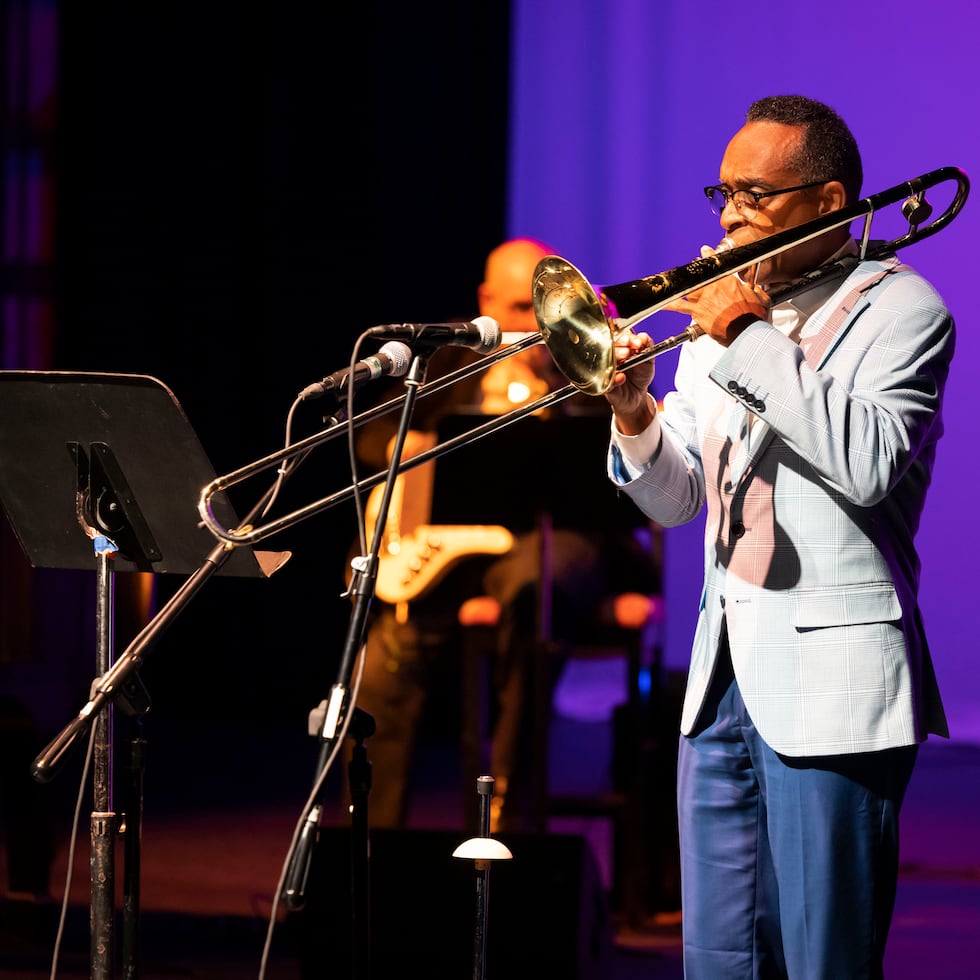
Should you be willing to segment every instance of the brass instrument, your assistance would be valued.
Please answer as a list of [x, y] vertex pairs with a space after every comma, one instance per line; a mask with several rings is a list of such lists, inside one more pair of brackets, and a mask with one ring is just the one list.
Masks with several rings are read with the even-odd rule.
[[[864, 216], [865, 222], [859, 245], [859, 259], [882, 258], [938, 232], [952, 221], [964, 206], [970, 187], [968, 176], [957, 167], [943, 167], [804, 224], [751, 243], [703, 257], [657, 275], [595, 289], [571, 263], [557, 255], [544, 258], [536, 268], [533, 283], [534, 308], [541, 334], [500, 349], [474, 363], [420, 388], [418, 398], [439, 391], [541, 341], [570, 384], [504, 415], [488, 420], [460, 436], [441, 443], [401, 463], [403, 471], [425, 463], [571, 397], [579, 390], [596, 396], [607, 391], [617, 370], [625, 371], [699, 336], [695, 323], [615, 366], [615, 337], [665, 307], [672, 300], [749, 267]], [[385, 470], [258, 527], [226, 529], [215, 519], [209, 503], [213, 495], [311, 449], [347, 431], [344, 426], [316, 434], [212, 481], [201, 490], [198, 507], [202, 521], [217, 538], [231, 546], [251, 545], [385, 482]], [[873, 214], [900, 200], [908, 231], [889, 242], [870, 243]], [[843, 275], [851, 266], [846, 262], [824, 266], [784, 290], [768, 294], [776, 303], [826, 278]], [[931, 222], [932, 209], [925, 196], [928, 189], [952, 180], [957, 186], [950, 205]], [[348, 424], [357, 426], [402, 407], [406, 396], [399, 396], [354, 417]]]
[[[557, 255], [544, 258], [535, 269], [533, 292], [535, 314], [546, 344], [558, 367], [578, 390], [598, 395], [609, 389], [616, 369], [613, 340], [620, 331], [629, 329], [679, 297], [865, 216], [866, 220], [859, 248], [859, 259], [883, 257], [935, 233], [948, 224], [960, 211], [969, 193], [969, 181], [964, 171], [946, 166], [807, 223], [742, 246], [728, 249], [654, 276], [595, 289], [573, 265]], [[902, 237], [868, 248], [873, 214], [905, 197], [902, 212], [910, 227]], [[847, 272], [846, 260], [822, 267], [786, 289], [769, 293], [774, 304], [808, 288], [815, 282]], [[931, 217], [932, 209], [925, 199], [925, 190], [946, 181], [956, 181], [957, 191], [947, 210], [928, 225], [919, 226]], [[693, 323], [684, 332], [665, 340], [624, 363], [621, 370], [655, 357], [699, 335]]]

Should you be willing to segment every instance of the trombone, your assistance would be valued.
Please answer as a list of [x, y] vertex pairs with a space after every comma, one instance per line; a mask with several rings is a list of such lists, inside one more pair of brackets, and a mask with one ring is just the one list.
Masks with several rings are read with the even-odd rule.
[[[615, 362], [615, 337], [665, 307], [672, 300], [864, 217], [858, 260], [882, 258], [939, 232], [961, 212], [971, 186], [964, 170], [946, 166], [907, 181], [804, 224], [751, 243], [715, 253], [652, 276], [605, 287], [593, 287], [573, 264], [558, 256], [544, 257], [535, 270], [532, 294], [540, 335], [531, 335], [420, 388], [418, 398], [440, 391], [542, 341], [569, 384], [502, 416], [496, 417], [403, 462], [402, 471], [424, 464], [582, 392], [596, 396], [607, 391], [617, 370], [625, 371], [699, 336], [699, 330], [693, 322], [682, 332], [658, 342], [617, 366]], [[225, 528], [216, 520], [210, 503], [214, 495], [287, 460], [305, 454], [347, 430], [342, 425], [318, 433], [215, 479], [202, 488], [197, 509], [204, 525], [229, 547], [252, 545], [377, 486], [388, 477], [384, 470], [258, 527]], [[887, 243], [869, 240], [874, 213], [900, 201], [909, 230]], [[775, 304], [823, 280], [846, 275], [855, 261], [846, 259], [821, 267], [790, 286], [769, 294]], [[951, 181], [957, 186], [950, 204], [935, 220], [925, 191]], [[358, 426], [400, 408], [407, 397], [403, 394], [351, 418], [347, 425]]]

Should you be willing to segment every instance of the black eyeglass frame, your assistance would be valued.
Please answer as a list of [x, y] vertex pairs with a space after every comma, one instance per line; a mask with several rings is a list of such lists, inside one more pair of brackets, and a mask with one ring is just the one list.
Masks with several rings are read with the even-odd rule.
[[[729, 203], [735, 201], [736, 210], [741, 213], [741, 209], [734, 196], [739, 193], [750, 195], [754, 201], [754, 206], [757, 211], [760, 202], [765, 198], [807, 189], [826, 184], [830, 180], [819, 180], [797, 186], [768, 191], [758, 192], [745, 188], [729, 189], [722, 185], [710, 185], [703, 188], [704, 193], [712, 208], [712, 212], [719, 215]], [[725, 202], [720, 211], [716, 211], [713, 200], [716, 191], [723, 196]]]

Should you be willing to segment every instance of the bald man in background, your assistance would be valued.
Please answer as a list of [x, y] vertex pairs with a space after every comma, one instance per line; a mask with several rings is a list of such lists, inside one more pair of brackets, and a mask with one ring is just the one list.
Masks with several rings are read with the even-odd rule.
[[[372, 770], [368, 815], [372, 827], [403, 828], [409, 811], [415, 752], [426, 701], [441, 671], [459, 675], [463, 647], [460, 621], [496, 624], [490, 771], [495, 780], [491, 831], [534, 831], [529, 780], [532, 729], [530, 685], [537, 656], [548, 656], [547, 671], [552, 687], [561, 673], [566, 647], [602, 597], [612, 591], [659, 592], [659, 572], [641, 540], [627, 534], [613, 546], [599, 535], [571, 527], [555, 527], [549, 534], [552, 635], [542, 644], [539, 617], [542, 541], [536, 528], [515, 534], [512, 549], [499, 556], [474, 555], [462, 561], [428, 593], [409, 603], [373, 602], [363, 674], [356, 704], [375, 719], [376, 730], [366, 746]], [[543, 343], [493, 362], [488, 368], [417, 403], [405, 449], [433, 445], [441, 418], [463, 410], [488, 415], [503, 415], [568, 384]], [[532, 303], [532, 277], [539, 260], [555, 252], [544, 243], [527, 237], [504, 242], [489, 253], [477, 292], [479, 313], [498, 321], [506, 343], [538, 330]], [[475, 523], [479, 523], [479, 492], [507, 492], [492, 481], [498, 454], [514, 453], [505, 436], [483, 440], [473, 474]], [[388, 450], [398, 422], [389, 418], [366, 426], [357, 446], [360, 459], [378, 472], [388, 466]], [[459, 347], [442, 347], [433, 353], [426, 371], [429, 379], [442, 377], [478, 355]], [[605, 405], [578, 393], [546, 411], [561, 413], [574, 405], [577, 412], [609, 414]], [[539, 488], [549, 475], [528, 472]]]

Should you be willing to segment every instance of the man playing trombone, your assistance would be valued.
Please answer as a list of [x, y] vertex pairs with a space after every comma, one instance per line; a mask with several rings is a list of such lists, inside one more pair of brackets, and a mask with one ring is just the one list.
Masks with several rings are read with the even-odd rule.
[[[917, 602], [919, 560], [913, 545], [942, 428], [942, 398], [954, 346], [953, 318], [931, 285], [893, 256], [861, 260], [846, 224], [673, 300], [665, 308], [688, 313], [703, 335], [682, 347], [672, 390], [659, 411], [648, 390], [654, 376], [653, 357], [617, 375], [606, 395], [614, 416], [608, 463], [610, 477], [649, 517], [668, 528], [692, 520], [707, 506], [704, 582], [681, 723], [678, 772], [685, 976], [690, 980], [762, 977], [880, 978], [897, 885], [899, 810], [921, 742], [931, 734], [949, 736]], [[716, 183], [704, 190], [735, 248], [801, 225], [859, 200], [862, 162], [852, 133], [833, 109], [801, 96], [776, 96], [756, 101], [726, 148]], [[617, 364], [652, 346], [646, 333], [615, 339]], [[812, 270], [837, 261], [840, 275], [798, 285]]]

